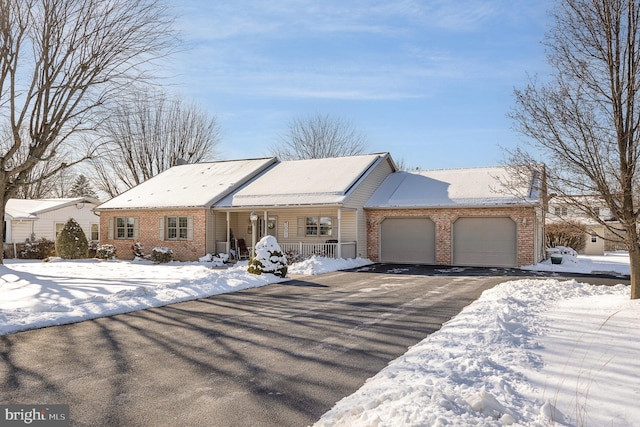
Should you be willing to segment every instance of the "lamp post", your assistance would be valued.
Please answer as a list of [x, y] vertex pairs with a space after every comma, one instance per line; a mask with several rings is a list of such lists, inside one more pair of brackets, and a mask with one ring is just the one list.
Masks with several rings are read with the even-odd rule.
[[249, 255], [252, 259], [255, 255], [255, 251], [257, 236], [257, 231], [256, 224], [258, 217], [257, 213], [253, 210], [250, 215], [250, 218], [252, 226], [252, 254]]

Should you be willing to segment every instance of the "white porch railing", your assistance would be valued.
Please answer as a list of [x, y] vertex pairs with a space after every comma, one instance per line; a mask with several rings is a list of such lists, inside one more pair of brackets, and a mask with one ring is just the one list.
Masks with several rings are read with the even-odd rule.
[[[300, 259], [306, 259], [314, 255], [332, 258], [338, 258], [338, 243], [313, 243], [295, 242], [293, 243], [279, 243], [280, 246], [284, 253]], [[341, 242], [341, 256], [344, 258], [355, 258], [356, 252], [356, 241], [351, 242]], [[216, 241], [216, 253], [228, 253], [226, 242]]]
[[285, 254], [294, 254], [304, 259], [308, 258], [314, 255], [332, 258], [337, 257], [337, 243], [309, 243], [298, 242], [294, 243], [278, 243]]

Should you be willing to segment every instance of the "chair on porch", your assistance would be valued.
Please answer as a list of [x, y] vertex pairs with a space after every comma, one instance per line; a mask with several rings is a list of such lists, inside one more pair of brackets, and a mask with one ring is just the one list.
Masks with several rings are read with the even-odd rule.
[[237, 240], [237, 255], [238, 259], [249, 259], [250, 255], [250, 252], [246, 245], [246, 244], [245, 240], [241, 238]]

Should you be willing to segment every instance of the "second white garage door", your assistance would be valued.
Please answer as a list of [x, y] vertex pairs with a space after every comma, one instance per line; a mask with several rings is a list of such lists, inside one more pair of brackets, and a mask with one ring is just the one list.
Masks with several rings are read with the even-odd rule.
[[394, 263], [425, 264], [435, 264], [435, 226], [434, 222], [427, 218], [386, 218], [381, 222], [380, 237], [381, 262]]
[[517, 229], [516, 224], [510, 217], [497, 217], [493, 218], [458, 218], [453, 225], [453, 265], [509, 267], [517, 265]]

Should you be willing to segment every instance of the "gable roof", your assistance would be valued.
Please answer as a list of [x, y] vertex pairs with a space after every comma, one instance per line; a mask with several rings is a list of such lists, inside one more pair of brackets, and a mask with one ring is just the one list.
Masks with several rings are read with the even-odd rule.
[[47, 212], [59, 209], [79, 203], [89, 203], [98, 204], [100, 201], [87, 197], [80, 197], [76, 198], [62, 198], [40, 199], [8, 199], [5, 209], [5, 220], [33, 220], [38, 219], [38, 215]]
[[530, 183], [520, 185], [512, 190], [504, 184], [511, 181], [509, 169], [504, 167], [487, 167], [483, 168], [452, 169], [413, 172], [397, 172], [389, 175], [364, 206], [368, 208], [415, 207], [479, 207], [537, 203], [539, 199], [536, 180], [532, 174]]
[[221, 208], [237, 207], [282, 206], [290, 206], [328, 204], [338, 204], [342, 203], [361, 178], [378, 162], [389, 157], [388, 153], [375, 154], [330, 158], [284, 161], [280, 161], [273, 167], [254, 179], [244, 187], [226, 197], [214, 206]]
[[274, 163], [276, 158], [267, 158], [225, 161], [179, 165], [166, 170], [152, 178], [100, 205], [96, 210], [117, 209], [179, 208], [190, 207], [210, 207], [220, 199], [239, 187]]

